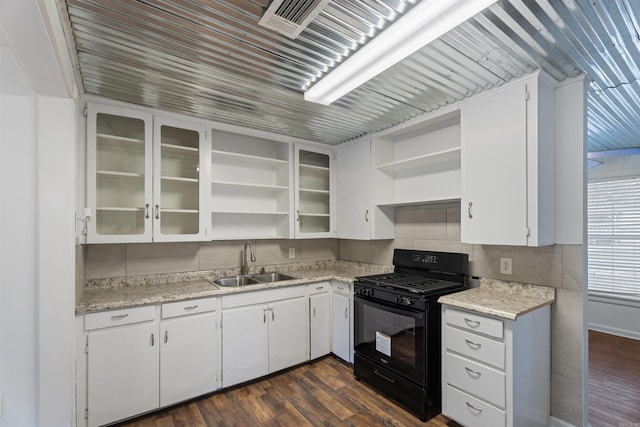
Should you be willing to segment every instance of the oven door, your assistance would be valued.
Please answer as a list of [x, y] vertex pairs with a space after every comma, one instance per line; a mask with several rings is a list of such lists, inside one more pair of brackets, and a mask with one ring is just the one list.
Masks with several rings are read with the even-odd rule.
[[424, 312], [410, 310], [399, 306], [392, 306], [372, 301], [355, 295], [354, 302], [354, 349], [356, 353], [372, 362], [395, 372], [420, 385], [425, 386], [425, 342], [426, 338], [425, 325], [426, 317]]

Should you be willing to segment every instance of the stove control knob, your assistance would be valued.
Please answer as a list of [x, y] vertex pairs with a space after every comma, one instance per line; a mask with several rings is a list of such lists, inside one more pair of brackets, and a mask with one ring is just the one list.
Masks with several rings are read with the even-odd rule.
[[397, 302], [399, 305], [408, 306], [415, 304], [413, 298], [406, 296], [400, 296], [398, 297], [397, 298]]
[[365, 289], [365, 296], [372, 297], [374, 293], [374, 290], [369, 288], [370, 289]]

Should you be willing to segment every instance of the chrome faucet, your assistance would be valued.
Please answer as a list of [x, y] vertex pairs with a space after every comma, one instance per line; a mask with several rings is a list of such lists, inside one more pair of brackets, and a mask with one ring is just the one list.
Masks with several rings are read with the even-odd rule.
[[251, 262], [255, 262], [256, 260], [254, 249], [250, 241], [245, 241], [244, 246], [242, 257], [242, 260], [240, 272], [241, 275], [245, 275], [248, 274], [249, 270], [247, 259], [247, 246], [249, 247], [251, 256]]

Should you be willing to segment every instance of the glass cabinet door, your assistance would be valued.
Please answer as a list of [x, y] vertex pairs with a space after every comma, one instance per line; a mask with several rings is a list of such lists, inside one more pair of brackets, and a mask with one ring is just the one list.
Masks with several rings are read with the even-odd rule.
[[204, 234], [205, 227], [203, 217], [205, 201], [203, 196], [204, 182], [202, 178], [206, 165], [202, 157], [208, 152], [202, 149], [206, 133], [203, 128], [186, 123], [156, 118], [154, 128], [154, 203], [153, 207], [154, 227], [154, 241], [199, 240]]
[[296, 212], [296, 227], [297, 237], [325, 237], [333, 233], [332, 196], [333, 181], [332, 174], [333, 155], [331, 151], [302, 148], [297, 147], [296, 152], [297, 167], [296, 174], [297, 189]]
[[93, 210], [93, 220], [87, 223], [88, 243], [102, 243], [128, 241], [151, 241], [151, 166], [151, 116], [125, 112], [119, 109], [95, 107], [90, 104], [88, 118], [88, 162], [87, 166], [88, 178], [87, 198], [89, 207]]

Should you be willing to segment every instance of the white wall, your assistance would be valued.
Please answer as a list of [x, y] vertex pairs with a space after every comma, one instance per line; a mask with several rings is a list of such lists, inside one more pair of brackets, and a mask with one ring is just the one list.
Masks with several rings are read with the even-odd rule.
[[74, 365], [73, 361], [74, 299], [73, 209], [74, 195], [74, 124], [75, 102], [69, 97], [67, 84], [56, 66], [57, 56], [53, 54], [47, 30], [35, 0], [5, 0], [0, 5], [0, 390], [2, 394], [0, 427], [61, 426], [74, 425]]

